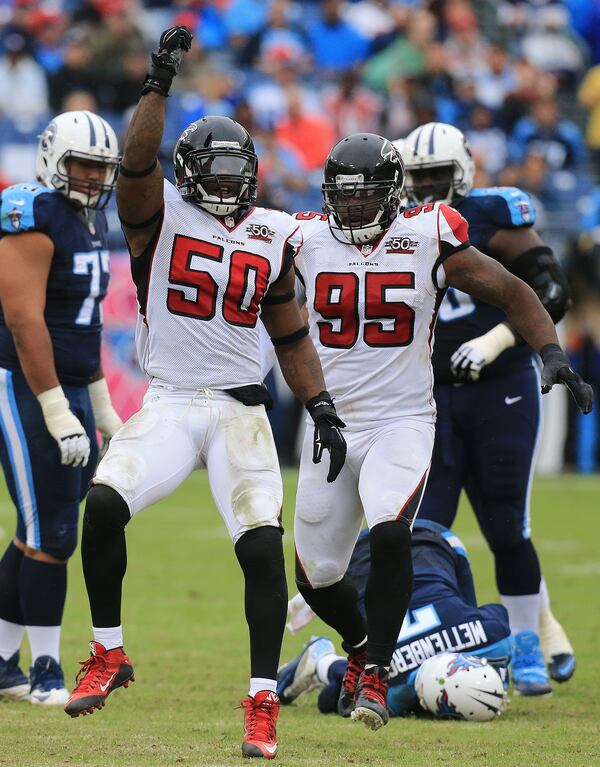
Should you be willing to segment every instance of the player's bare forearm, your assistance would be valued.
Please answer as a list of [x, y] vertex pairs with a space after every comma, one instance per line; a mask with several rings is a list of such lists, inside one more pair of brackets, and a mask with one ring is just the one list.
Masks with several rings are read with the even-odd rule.
[[[166, 100], [163, 96], [155, 92], [150, 92], [141, 96], [134, 112], [126, 134], [122, 162], [128, 170], [139, 172], [149, 167], [157, 157], [163, 137]], [[119, 177], [117, 187], [119, 183], [125, 179]]]
[[10, 329], [12, 334], [22, 371], [32, 392], [36, 396], [42, 392], [50, 390], [59, 385], [59, 381], [56, 373], [51, 337], [42, 316], [38, 319], [29, 319], [11, 326]]
[[161, 167], [156, 158], [162, 139], [164, 124], [165, 98], [157, 93], [151, 92], [142, 96], [136, 108], [126, 136], [121, 170], [117, 182], [117, 206], [122, 225], [133, 255], [138, 256], [146, 247], [158, 225], [158, 216], [163, 204], [163, 176]]
[[326, 388], [319, 358], [315, 348], [309, 336], [304, 337], [293, 343], [275, 347], [276, 353], [281, 370], [286, 382], [296, 397], [303, 403], [316, 396]]
[[452, 255], [444, 264], [447, 284], [467, 293], [482, 301], [496, 306], [505, 312], [509, 325], [537, 352], [547, 344], [559, 344], [552, 319], [531, 287], [508, 271], [496, 261], [488, 257], [471, 247]]

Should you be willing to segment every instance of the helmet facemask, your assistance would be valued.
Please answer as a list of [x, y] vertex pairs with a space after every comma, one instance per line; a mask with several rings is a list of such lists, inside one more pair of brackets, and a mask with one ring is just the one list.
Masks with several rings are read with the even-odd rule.
[[405, 193], [411, 204], [417, 205], [435, 202], [441, 202], [449, 204], [458, 197], [463, 186], [464, 176], [463, 170], [456, 161], [449, 162], [429, 163], [411, 167], [406, 164], [406, 182]]
[[[69, 150], [62, 155], [56, 164], [56, 171], [51, 180], [52, 186], [71, 200], [85, 208], [102, 209], [108, 205], [116, 184], [116, 179], [119, 162], [118, 158], [107, 159], [91, 154], [74, 150]], [[92, 163], [104, 166], [104, 179], [90, 180], [73, 175], [68, 169], [68, 161], [72, 159], [86, 163]]]
[[[390, 225], [398, 210], [401, 189], [389, 181], [377, 181], [365, 182], [362, 173], [355, 176], [338, 175], [335, 182], [325, 182], [322, 186], [325, 212], [333, 218], [337, 228], [331, 227], [332, 234], [338, 240], [344, 242], [349, 241], [356, 245], [362, 245], [377, 239]], [[343, 241], [336, 233], [336, 228], [347, 238]]]
[[255, 201], [257, 192], [257, 159], [254, 153], [242, 149], [216, 148], [189, 151], [182, 159], [183, 171], [182, 178], [178, 178], [177, 185], [183, 199], [199, 206], [211, 214], [222, 217], [232, 215], [239, 207], [251, 204]]

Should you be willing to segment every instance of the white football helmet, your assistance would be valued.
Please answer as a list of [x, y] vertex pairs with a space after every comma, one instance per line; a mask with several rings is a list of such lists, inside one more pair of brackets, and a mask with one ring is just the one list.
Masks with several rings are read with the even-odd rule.
[[[89, 111], [72, 111], [60, 114], [51, 121], [41, 134], [36, 157], [36, 171], [38, 180], [46, 186], [54, 189], [86, 208], [103, 208], [107, 205], [115, 185], [119, 160], [118, 143], [114, 130], [103, 118]], [[102, 163], [106, 167], [104, 180], [92, 183], [83, 179], [78, 179], [68, 173], [66, 162], [69, 158]]]
[[415, 688], [420, 703], [423, 708], [438, 717], [477, 721], [490, 721], [505, 711], [508, 703], [508, 698], [498, 671], [483, 658], [457, 653], [442, 653], [426, 660], [418, 670], [415, 681]]
[[475, 166], [467, 140], [461, 131], [449, 124], [432, 122], [421, 126], [412, 131], [403, 141], [398, 142], [406, 170], [406, 181], [405, 192], [411, 204], [415, 205], [438, 201], [450, 203], [458, 197], [465, 197], [473, 188]]

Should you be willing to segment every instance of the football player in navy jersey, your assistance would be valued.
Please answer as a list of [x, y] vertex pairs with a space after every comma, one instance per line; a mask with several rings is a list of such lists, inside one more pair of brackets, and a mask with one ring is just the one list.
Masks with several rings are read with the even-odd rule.
[[[64, 704], [68, 696], [60, 663], [59, 638], [67, 584], [67, 561], [76, 547], [79, 503], [85, 494], [97, 460], [96, 427], [107, 440], [117, 431], [122, 422], [113, 408], [100, 364], [101, 306], [109, 281], [106, 217], [103, 211], [113, 190], [119, 157], [116, 135], [108, 123], [93, 113], [77, 110], [56, 116], [42, 133], [37, 152], [37, 183], [12, 185], [1, 193], [0, 226], [0, 457], [9, 491], [17, 512], [16, 533], [0, 561], [0, 698], [27, 699], [43, 705]], [[28, 634], [33, 664], [28, 678], [19, 668], [19, 653], [25, 629]]]
[[[512, 669], [516, 690], [527, 696], [552, 692], [539, 641], [540, 633], [552, 677], [559, 682], [569, 679], [575, 668], [574, 652], [562, 628], [550, 611], [548, 597], [530, 532], [530, 491], [541, 424], [540, 376], [533, 350], [521, 341], [506, 322], [501, 310], [449, 287], [441, 304], [436, 329], [433, 359], [438, 417], [432, 466], [420, 514], [450, 528], [454, 521], [461, 491], [464, 487], [495, 559], [497, 584], [516, 640]], [[555, 323], [560, 320], [570, 305], [569, 291], [564, 275], [553, 254], [533, 228], [536, 215], [530, 197], [520, 189], [509, 187], [473, 189], [474, 165], [465, 137], [458, 129], [444, 123], [429, 123], [414, 130], [401, 144], [407, 175], [406, 195], [411, 206], [441, 200], [454, 206], [468, 221], [470, 242], [532, 286]]]
[[[486, 658], [502, 672], [510, 662], [513, 644], [505, 608], [498, 604], [477, 605], [473, 580], [467, 553], [459, 538], [450, 530], [434, 522], [417, 518], [413, 528], [411, 547], [414, 575], [414, 584], [407, 617], [402, 626], [392, 658], [389, 681], [388, 706], [392, 715], [401, 715], [420, 708], [413, 684], [419, 667], [429, 656], [443, 652], [464, 652]], [[278, 671], [278, 692], [283, 703], [290, 703], [300, 695], [318, 686], [323, 686], [318, 702], [320, 713], [335, 713], [348, 660], [336, 654], [334, 644], [326, 637], [312, 638], [298, 655]], [[363, 530], [354, 549], [347, 573], [357, 588], [361, 612], [365, 613], [364, 602], [371, 556], [368, 530]], [[290, 628], [294, 633], [314, 616], [298, 594], [290, 603]]]

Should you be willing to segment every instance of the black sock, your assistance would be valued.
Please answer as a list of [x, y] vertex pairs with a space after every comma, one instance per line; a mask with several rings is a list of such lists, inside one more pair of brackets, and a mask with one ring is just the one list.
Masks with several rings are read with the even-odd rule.
[[121, 621], [122, 582], [127, 568], [127, 558], [125, 534], [125, 526], [130, 518], [128, 507], [122, 497], [113, 489], [103, 485], [94, 485], [89, 491], [84, 515], [81, 547], [84, 576], [89, 599], [93, 626], [98, 628], [120, 626]]
[[368, 627], [367, 663], [389, 667], [407, 609], [412, 591], [412, 579], [411, 530], [403, 521], [391, 521], [375, 525], [370, 532], [371, 561], [365, 596], [365, 603]]
[[282, 539], [282, 532], [278, 527], [264, 526], [245, 532], [235, 545], [235, 552], [245, 577], [245, 615], [249, 627], [250, 643], [251, 677], [270, 679], [276, 679], [287, 612], [287, 583], [285, 573]]
[[67, 563], [53, 563], [37, 560], [24, 555], [19, 574], [19, 593], [22, 613], [25, 625], [32, 626], [61, 626], [63, 613], [67, 590]]
[[344, 649], [357, 646], [364, 640], [367, 634], [367, 623], [358, 608], [358, 595], [354, 583], [348, 576], [344, 576], [339, 582], [323, 588], [312, 588], [304, 579], [304, 573], [297, 562], [296, 571], [296, 582], [300, 592], [311, 609], [326, 623], [337, 631], [344, 641]]
[[0, 562], [0, 618], [8, 622], [20, 625], [26, 625], [22, 613], [19, 596], [19, 571], [25, 554], [11, 542], [7, 548]]
[[540, 593], [541, 575], [540, 566], [537, 554], [531, 540], [527, 539], [522, 541], [518, 546], [494, 549], [497, 588], [500, 594], [507, 596], [520, 596]]

